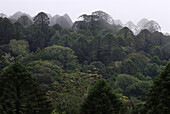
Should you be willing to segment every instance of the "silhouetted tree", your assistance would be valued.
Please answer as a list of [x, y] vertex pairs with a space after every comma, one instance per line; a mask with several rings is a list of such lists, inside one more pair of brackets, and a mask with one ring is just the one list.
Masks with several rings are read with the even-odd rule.
[[43, 12], [41, 12], [37, 14], [34, 19], [34, 24], [40, 27], [40, 28], [44, 33], [47, 28], [50, 22], [49, 23], [49, 18], [47, 14]]
[[89, 92], [87, 97], [81, 107], [80, 112], [82, 114], [116, 114], [120, 113], [121, 107], [122, 109], [122, 104], [118, 97], [114, 92], [107, 82], [103, 79], [99, 79], [94, 86], [92, 86]]
[[147, 113], [152, 114], [169, 114], [170, 112], [170, 87], [169, 89], [170, 85], [170, 61], [162, 72], [161, 72], [159, 76], [155, 78], [152, 86], [147, 95], [146, 108]]

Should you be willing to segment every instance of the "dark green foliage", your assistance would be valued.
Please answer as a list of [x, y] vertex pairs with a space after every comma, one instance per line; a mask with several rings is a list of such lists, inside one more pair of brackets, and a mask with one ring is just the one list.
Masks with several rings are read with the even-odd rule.
[[124, 38], [126, 39], [130, 36], [132, 39], [134, 36], [133, 32], [129, 29], [130, 28], [125, 27], [119, 31], [118, 34], [119, 35], [120, 35]]
[[147, 64], [144, 70], [144, 72], [145, 76], [149, 76], [153, 78], [159, 75], [160, 69], [160, 67], [155, 63], [150, 63], [148, 64]]
[[52, 27], [48, 27], [46, 31], [47, 32], [43, 32], [46, 34], [45, 42], [46, 40], [45, 46], [49, 46], [47, 44], [49, 43], [50, 39], [55, 33], [56, 32], [54, 28]]
[[72, 30], [64, 28], [63, 28], [60, 34], [62, 35], [60, 36], [66, 35], [66, 34], [70, 36], [71, 36], [71, 33], [70, 33]]
[[118, 37], [119, 43], [120, 45], [125, 46], [134, 46], [134, 38], [135, 38], [133, 33], [129, 28], [125, 27], [118, 32], [119, 38]]
[[35, 52], [38, 48], [43, 49], [45, 43], [45, 39], [46, 35], [36, 26], [34, 25], [30, 25], [26, 30], [25, 36], [26, 34], [26, 39], [29, 43], [30, 47], [30, 51], [34, 51]]
[[[131, 114], [133, 110], [134, 110], [138, 103], [142, 102], [134, 97], [132, 97], [128, 99], [124, 96], [126, 98], [123, 103], [124, 103], [124, 108], [125, 108], [123, 112], [120, 114]], [[137, 112], [136, 114], [138, 114]]]
[[93, 35], [89, 30], [80, 30], [78, 31], [77, 32], [77, 33], [85, 36], [88, 41], [91, 40], [93, 40], [89, 38], [94, 36]]
[[137, 78], [140, 80], [144, 80], [145, 78], [142, 74], [138, 72], [139, 73], [137, 73], [133, 76]]
[[152, 63], [156, 63], [158, 65], [162, 64], [161, 63], [161, 61], [157, 56], [153, 56], [150, 61]]
[[60, 114], [64, 113], [71, 114], [78, 114], [79, 112], [80, 105], [82, 101], [82, 99], [80, 97], [73, 95], [69, 93], [61, 93], [59, 94], [58, 94], [54, 97], [58, 98], [56, 100], [56, 104], [55, 106], [57, 110]]
[[34, 24], [37, 25], [44, 33], [48, 28], [49, 22], [49, 18], [46, 13], [42, 12], [38, 13], [34, 18]]
[[63, 46], [66, 47], [70, 47], [74, 44], [74, 40], [68, 35], [66, 35], [68, 34], [64, 35], [57, 41], [57, 45]]
[[170, 61], [165, 68], [160, 74], [159, 76], [155, 78], [152, 86], [147, 95], [146, 107], [145, 111], [146, 110], [148, 114], [169, 114], [170, 112], [170, 87], [169, 89], [170, 85]]
[[100, 61], [95, 61], [89, 64], [96, 66], [95, 67], [99, 69], [104, 69], [106, 66]]
[[112, 62], [115, 61], [119, 61], [123, 60], [126, 54], [123, 48], [118, 46], [118, 42], [117, 38], [116, 38], [112, 35], [114, 34], [108, 33], [100, 40], [102, 41], [99, 41], [99, 47], [97, 55], [98, 59], [102, 61], [104, 63], [108, 65]]
[[115, 87], [118, 88], [122, 89], [124, 92], [126, 91], [127, 87], [140, 81], [136, 78], [130, 75], [124, 74], [119, 74], [116, 79], [115, 83]]
[[162, 48], [161, 46], [156, 46], [152, 47], [149, 53], [152, 55], [150, 56], [156, 56], [160, 59], [164, 58], [163, 57], [163, 53]]
[[146, 113], [145, 110], [145, 102], [142, 102], [138, 103], [132, 111], [132, 114], [145, 114]]
[[[50, 21], [48, 20], [50, 20], [47, 14], [43, 12], [41, 12], [37, 14], [34, 18], [34, 22], [35, 26], [39, 28], [40, 30], [44, 35], [45, 36], [41, 36], [41, 33], [39, 33], [40, 35], [38, 36], [43, 37], [41, 39], [43, 42], [43, 47], [47, 47], [50, 41], [50, 38], [54, 35], [55, 31], [56, 30], [52, 27], [49, 27]], [[43, 49], [41, 47], [38, 48]]]
[[9, 19], [5, 18], [4, 19], [0, 19], [0, 45], [4, 44], [8, 44], [9, 42], [13, 37], [13, 35], [14, 31], [13, 26]]
[[122, 106], [122, 104], [118, 97], [114, 92], [113, 90], [109, 85], [104, 79], [99, 79], [94, 86], [93, 85], [90, 89], [87, 97], [81, 106], [80, 113], [83, 114], [116, 114], [120, 113]]
[[52, 26], [57, 32], [57, 30], [60, 31], [62, 30], [62, 27], [58, 24], [56, 24]]
[[137, 51], [145, 50], [143, 51], [148, 52], [149, 48], [150, 50], [153, 43], [152, 40], [153, 42], [152, 36], [151, 38], [151, 33], [147, 30], [145, 29], [139, 33], [135, 39], [136, 45], [135, 47]]
[[134, 73], [138, 72], [136, 68], [136, 66], [134, 62], [130, 59], [129, 58], [124, 61], [123, 62], [122, 68], [122, 72], [129, 74], [136, 74]]
[[25, 67], [18, 62], [16, 62], [5, 68], [2, 72], [0, 76], [0, 100], [0, 104], [2, 107], [1, 111], [0, 112], [3, 114], [23, 114], [21, 113], [30, 114], [36, 113], [39, 114], [50, 114], [52, 107], [50, 103], [47, 99], [45, 95], [45, 94], [41, 88], [32, 78], [30, 74], [25, 68]]
[[106, 67], [105, 67], [101, 70], [99, 70], [99, 73], [101, 73], [103, 78], [106, 79], [110, 78], [114, 76], [115, 78], [116, 71], [115, 73], [114, 67], [110, 66]]
[[58, 32], [60, 31], [56, 31], [52, 37], [51, 37], [49, 42], [49, 46], [56, 45], [58, 44], [58, 41], [61, 37], [60, 33]]
[[100, 56], [101, 46], [102, 40], [102, 36], [99, 35], [95, 37], [90, 43], [90, 50], [91, 50], [89, 55], [92, 61], [101, 61]]
[[14, 38], [18, 40], [23, 39], [23, 36], [24, 28], [21, 23], [17, 22], [16, 21], [13, 25], [14, 29]]
[[[136, 37], [131, 30], [125, 27], [122, 30], [120, 26], [115, 25], [113, 20], [110, 15], [102, 11], [96, 11], [89, 15], [85, 14], [79, 17], [83, 20], [76, 21], [71, 29], [66, 29], [57, 24], [53, 26], [49, 26], [49, 20], [48, 15], [41, 11], [34, 19], [34, 25], [27, 16], [22, 16], [17, 20], [9, 20], [6, 18], [0, 18], [0, 70], [15, 61], [19, 61], [28, 67], [28, 70], [32, 72], [32, 75], [40, 85], [48, 94], [49, 99], [53, 101], [53, 105], [55, 108], [56, 113], [79, 113], [79, 107], [82, 102], [87, 96], [87, 92], [90, 86], [95, 83], [94, 77], [103, 77], [119, 94], [124, 105], [124, 113], [143, 113], [147, 112], [143, 108], [145, 104], [138, 103], [147, 99], [145, 95], [152, 82], [153, 78], [157, 76], [170, 59], [170, 36], [166, 36], [159, 32], [150, 33], [148, 30], [142, 30]], [[106, 94], [102, 94], [100, 98], [106, 99], [107, 108], [103, 106], [105, 109], [112, 107], [109, 99]], [[61, 26], [71, 26], [64, 22], [61, 17], [59, 21], [64, 25]], [[102, 101], [97, 100], [97, 104], [95, 106], [100, 107]], [[7, 97], [3, 97], [2, 100], [10, 101], [8, 94]], [[22, 91], [27, 91], [27, 84]], [[37, 87], [33, 88], [30, 87], [33, 92]], [[4, 109], [0, 103], [0, 110]]]
[[16, 57], [17, 56], [23, 56], [29, 53], [29, 43], [27, 41], [23, 40], [19, 40], [13, 39], [14, 40], [10, 40], [9, 47], [12, 55]]
[[[52, 98], [55, 102], [55, 105], [54, 105], [57, 111], [59, 111], [61, 114], [62, 112], [78, 114], [79, 109], [80, 105], [82, 102], [85, 97], [86, 99], [87, 93], [87, 92], [89, 88], [95, 81], [101, 77], [102, 76], [95, 74], [90, 73], [92, 72], [86, 73], [81, 72], [78, 70], [77, 69], [75, 73], [71, 73], [67, 74], [66, 73], [62, 74], [61, 78], [61, 82], [60, 83], [56, 81], [54, 84], [55, 88], [55, 92], [50, 92], [50, 96], [52, 96]], [[56, 97], [53, 97], [54, 96]]]
[[153, 41], [154, 45], [157, 46], [162, 46], [163, 44], [163, 40], [164, 38], [163, 33], [157, 31], [153, 33], [152, 36], [154, 40]]
[[[163, 46], [163, 51], [164, 59], [169, 60], [170, 58], [170, 50], [169, 52], [170, 48], [170, 43], [169, 42]], [[170, 39], [170, 38], [169, 37], [169, 39]]]
[[151, 87], [152, 81], [140, 81], [142, 82], [138, 82], [131, 85], [126, 88], [125, 95], [129, 97], [134, 97], [140, 100], [145, 101], [146, 100], [146, 96], [145, 98], [147, 91], [148, 93], [148, 89]]
[[2, 68], [3, 69], [6, 65], [7, 67], [7, 64], [4, 57], [5, 54], [10, 52], [10, 49], [8, 45], [0, 45], [0, 72]]
[[36, 80], [42, 87], [43, 88], [45, 89], [43, 90], [49, 91], [47, 90], [52, 90], [54, 89], [53, 86], [54, 81], [59, 81], [60, 83], [61, 79], [60, 75], [62, 71], [61, 68], [56, 65], [55, 65], [48, 61], [31, 61], [31, 62], [27, 64], [28, 70], [32, 72], [34, 74], [32, 75]]
[[80, 63], [84, 63], [83, 62], [88, 60], [89, 58], [88, 51], [89, 53], [89, 43], [88, 42], [82, 34], [75, 42], [75, 43], [72, 48], [73, 48], [73, 49], [75, 52], [75, 54], [78, 58], [80, 62]]
[[137, 73], [138, 72], [144, 73], [143, 72], [145, 67], [148, 62], [148, 58], [142, 53], [132, 53], [128, 56], [131, 56], [129, 58], [123, 61], [122, 65], [122, 69], [121, 69], [123, 74], [124, 73], [125, 73], [133, 75]]

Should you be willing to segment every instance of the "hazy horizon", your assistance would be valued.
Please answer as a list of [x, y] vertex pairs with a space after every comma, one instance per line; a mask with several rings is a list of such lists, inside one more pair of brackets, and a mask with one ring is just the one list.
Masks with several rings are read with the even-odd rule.
[[102, 1], [92, 0], [94, 1], [86, 0], [35, 0], [37, 1], [29, 0], [24, 0], [26, 1], [20, 0], [4, 0], [6, 1], [1, 1], [0, 13], [3, 13], [7, 15], [7, 16], [11, 16], [12, 15], [18, 11], [20, 11], [24, 13], [28, 13], [29, 15], [34, 16], [38, 13], [42, 11], [46, 13], [50, 14], [53, 16], [57, 14], [59, 15], [63, 15], [66, 13], [69, 15], [73, 22], [81, 15], [84, 14], [90, 14], [95, 11], [100, 10], [101, 10], [111, 15], [114, 20], [120, 19], [124, 25], [127, 21], [131, 21], [136, 25], [141, 19], [145, 18], [151, 20], [153, 20], [159, 23], [161, 27], [161, 31], [170, 33], [170, 15], [166, 12], [170, 11], [170, 1], [168, 0], [116, 0], [108, 0]]

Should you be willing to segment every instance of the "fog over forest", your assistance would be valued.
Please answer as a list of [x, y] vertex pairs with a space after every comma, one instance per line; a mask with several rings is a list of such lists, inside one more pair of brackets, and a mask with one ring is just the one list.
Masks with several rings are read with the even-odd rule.
[[[0, 114], [169, 114], [170, 112], [170, 37], [164, 30], [168, 30], [169, 16], [161, 11], [169, 11], [167, 7], [169, 2], [156, 0], [144, 1], [130, 0], [132, 1], [119, 0], [125, 4], [116, 1], [106, 0], [105, 2], [97, 1], [74, 0], [70, 1], [66, 0], [60, 1], [49, 0], [48, 2], [44, 0], [40, 1], [24, 1], [19, 0], [13, 1], [6, 0], [0, 8], [0, 35]], [[160, 10], [155, 6], [161, 6]], [[144, 9], [140, 5], [145, 5]], [[1, 10], [4, 6], [8, 6], [2, 10]], [[62, 10], [63, 4], [65, 6]]]
[[20, 0], [4, 0], [2, 1], [1, 2], [0, 13], [3, 13], [9, 16], [12, 15], [18, 11], [22, 11], [22, 12], [30, 14], [31, 16], [35, 16], [38, 12], [43, 12], [51, 14], [53, 16], [57, 14], [59, 15], [63, 15], [66, 13], [70, 16], [74, 23], [74, 21], [76, 21], [79, 16], [83, 14], [88, 14], [88, 15], [92, 12], [99, 10], [106, 12], [112, 16], [114, 20], [120, 19], [124, 24], [129, 21], [132, 21], [135, 25], [143, 18], [144, 18], [158, 22], [162, 28], [162, 31], [170, 33], [170, 24], [169, 19], [170, 21], [170, 16], [168, 15], [168, 11], [170, 11], [170, 1], [168, 0], [128, 0], [130, 1], [124, 0], [108, 0], [104, 1], [92, 0], [94, 1], [86, 0], [35, 0], [37, 1], [31, 0], [24, 0], [26, 1]]

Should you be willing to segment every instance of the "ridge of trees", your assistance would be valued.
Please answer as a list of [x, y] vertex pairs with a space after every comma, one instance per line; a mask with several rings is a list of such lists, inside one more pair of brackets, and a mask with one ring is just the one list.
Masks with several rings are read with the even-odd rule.
[[[157, 83], [156, 86], [162, 83], [168, 84], [167, 80], [162, 82], [160, 78], [162, 74], [159, 75], [160, 71], [165, 68], [167, 69], [166, 65], [170, 59], [170, 36], [166, 36], [159, 32], [150, 33], [148, 30], [142, 30], [136, 37], [132, 31], [125, 27], [121, 29], [114, 27], [110, 16], [106, 12], [93, 12], [92, 15], [82, 15], [83, 20], [75, 23], [74, 24], [72, 29], [64, 29], [59, 25], [49, 26], [49, 19], [46, 13], [40, 12], [35, 18], [35, 23], [30, 23], [30, 21], [24, 17], [19, 18], [18, 22], [12, 23], [8, 18], [0, 18], [0, 71], [3, 75], [4, 71], [2, 69], [10, 65], [14, 62], [18, 61], [24, 65], [27, 69], [26, 74], [32, 71], [32, 77], [38, 86], [44, 89], [45, 95], [55, 109], [54, 109], [52, 113], [80, 113], [80, 107], [91, 91], [89, 88], [94, 85], [98, 79], [103, 78], [111, 87], [118, 96], [123, 105], [124, 113], [133, 113], [145, 111], [154, 112], [153, 110], [149, 111], [151, 106], [146, 96], [150, 87], [154, 91], [152, 84]], [[7, 100], [3, 97], [8, 93], [4, 93], [0, 98], [2, 101]], [[160, 105], [166, 108], [160, 110], [161, 112], [167, 110], [167, 106]], [[0, 110], [4, 109], [5, 105], [0, 104]], [[165, 94], [160, 94], [168, 96], [169, 94], [166, 89]], [[153, 81], [158, 75], [158, 82]], [[5, 82], [1, 81], [2, 88]], [[11, 94], [9, 90], [9, 95], [13, 94], [11, 89]], [[149, 108], [145, 107], [147, 103]], [[162, 90], [164, 87], [160, 86]], [[32, 88], [33, 90], [37, 88]], [[6, 91], [2, 89], [1, 91]]]

